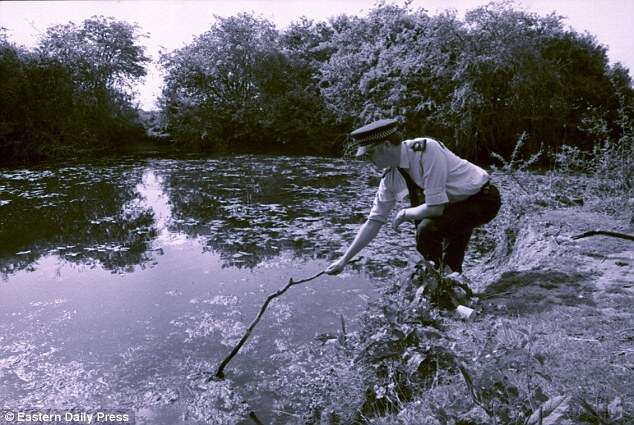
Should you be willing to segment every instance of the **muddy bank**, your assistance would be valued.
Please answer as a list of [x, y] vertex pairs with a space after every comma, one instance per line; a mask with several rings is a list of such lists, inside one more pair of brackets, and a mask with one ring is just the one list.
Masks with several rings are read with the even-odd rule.
[[634, 245], [631, 241], [605, 236], [593, 236], [576, 240], [570, 237], [589, 230], [603, 229], [632, 234], [634, 226], [605, 214], [587, 211], [582, 208], [567, 208], [554, 210], [546, 210], [523, 218], [518, 226], [519, 230], [511, 249], [505, 253], [498, 250], [490, 259], [467, 273], [481, 295], [482, 299], [517, 300], [527, 312], [544, 310], [546, 303], [552, 308], [563, 305], [573, 306], [583, 304], [601, 309], [625, 307], [634, 295]]
[[[507, 420], [519, 420], [541, 403], [557, 395], [571, 398], [562, 423], [627, 423], [634, 418], [634, 344], [634, 248], [631, 241], [602, 236], [573, 240], [571, 236], [590, 230], [601, 229], [632, 234], [634, 229], [629, 221], [582, 207], [570, 207], [539, 211], [521, 218], [512, 239], [507, 245], [500, 246], [488, 261], [471, 270], [468, 274], [478, 293], [477, 308], [479, 315], [475, 322], [455, 327], [451, 332], [459, 341], [456, 349], [467, 358], [471, 357], [470, 367], [482, 382], [487, 381], [501, 393], [490, 398], [490, 405], [509, 409]], [[523, 335], [531, 335], [525, 346], [515, 353], [502, 348]], [[519, 403], [520, 396], [527, 397], [527, 403]]]

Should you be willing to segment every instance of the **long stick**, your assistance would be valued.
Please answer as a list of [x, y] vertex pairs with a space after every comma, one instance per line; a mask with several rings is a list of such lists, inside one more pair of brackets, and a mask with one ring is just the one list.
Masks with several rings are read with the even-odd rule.
[[[215, 374], [215, 378], [224, 379], [224, 369], [248, 339], [252, 331], [260, 320], [266, 309], [271, 301], [285, 293], [290, 287], [311, 281], [326, 273], [322, 271], [306, 279], [295, 281], [291, 278], [286, 286], [269, 295], [261, 307], [256, 317], [247, 329], [238, 343], [232, 350], [228, 356], [221, 362]], [[349, 265], [362, 259], [360, 258], [348, 262]], [[209, 381], [214, 378], [211, 377], [207, 379]]]
[[579, 239], [591, 236], [598, 235], [602, 235], [629, 240], [634, 240], [634, 236], [628, 234], [617, 232], [608, 231], [600, 230], [595, 230], [591, 231], [588, 231], [581, 234], [572, 236], [571, 239]]

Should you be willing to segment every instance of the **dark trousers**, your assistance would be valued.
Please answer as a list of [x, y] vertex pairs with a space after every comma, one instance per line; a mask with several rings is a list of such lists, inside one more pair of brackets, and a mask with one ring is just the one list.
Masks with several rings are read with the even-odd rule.
[[434, 262], [436, 266], [447, 265], [454, 271], [462, 272], [462, 264], [467, 246], [474, 228], [489, 222], [494, 218], [500, 209], [501, 203], [499, 191], [495, 186], [489, 183], [482, 188], [480, 192], [463, 201], [447, 204], [442, 216], [435, 218], [425, 218], [417, 225], [416, 234], [417, 249], [426, 260]]

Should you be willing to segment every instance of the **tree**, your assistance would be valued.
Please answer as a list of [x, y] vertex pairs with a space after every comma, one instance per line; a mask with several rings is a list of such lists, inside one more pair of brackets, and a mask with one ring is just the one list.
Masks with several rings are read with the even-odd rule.
[[119, 91], [132, 90], [134, 83], [147, 74], [143, 65], [151, 60], [145, 56], [145, 48], [138, 42], [143, 35], [138, 33], [139, 27], [125, 22], [99, 16], [84, 20], [79, 26], [71, 22], [67, 24], [53, 26], [47, 30], [39, 45], [39, 52], [45, 57], [56, 60], [68, 67], [77, 83], [89, 90], [101, 90], [105, 89]]
[[17, 47], [4, 38], [0, 38], [0, 157], [3, 161], [22, 160], [38, 160], [64, 149], [63, 145], [69, 142], [74, 128], [78, 128], [78, 123], [73, 122], [73, 83], [66, 69], [59, 65], [46, 63], [36, 54]]
[[579, 128], [589, 112], [602, 107], [614, 108], [614, 103], [607, 73], [609, 67], [605, 48], [599, 45], [593, 37], [564, 29], [562, 17], [553, 14], [544, 16], [514, 10], [505, 3], [494, 3], [468, 12], [465, 17], [465, 24], [469, 30], [465, 51], [460, 60], [454, 78], [460, 83], [452, 98], [452, 111], [456, 125], [454, 138], [469, 156], [486, 159], [491, 151], [509, 155], [519, 135], [525, 132], [529, 135], [526, 150], [536, 152], [543, 144], [554, 150], [569, 140], [576, 145], [586, 147], [594, 141]]
[[333, 51], [330, 42], [334, 32], [328, 24], [303, 18], [293, 23], [281, 34], [280, 50], [273, 61], [264, 61], [260, 69], [260, 79], [266, 111], [265, 125], [270, 131], [276, 147], [280, 150], [299, 153], [337, 153], [341, 151], [349, 126], [347, 122], [337, 122], [337, 117], [327, 109], [321, 97], [318, 77], [318, 70], [322, 63], [329, 58]]
[[143, 64], [149, 60], [144, 56], [142, 47], [137, 45], [136, 27], [110, 19], [94, 18], [85, 21], [80, 27], [72, 23], [50, 28], [42, 39], [39, 48], [31, 51], [16, 47], [0, 31], [0, 158], [5, 161], [29, 161], [57, 157], [65, 157], [105, 149], [144, 137], [144, 130], [137, 120], [137, 112], [131, 102], [132, 84], [145, 74]]
[[322, 96], [326, 105], [341, 120], [349, 120], [359, 125], [381, 118], [394, 117], [403, 122], [406, 136], [427, 135], [441, 138], [459, 153], [469, 158], [487, 162], [491, 152], [509, 154], [520, 134], [528, 133], [525, 149], [534, 152], [544, 145], [555, 150], [565, 142], [587, 149], [596, 141], [596, 131], [603, 131], [606, 137], [615, 137], [622, 125], [618, 121], [632, 87], [625, 88], [627, 79], [620, 70], [611, 71], [605, 49], [592, 36], [565, 29], [562, 18], [554, 14], [543, 16], [515, 10], [507, 3], [492, 3], [468, 12], [462, 22], [449, 12], [431, 17], [422, 10], [412, 10], [407, 6], [380, 4], [365, 17], [342, 17], [331, 22], [334, 33], [330, 41], [332, 53], [319, 69]]
[[380, 3], [364, 17], [342, 15], [317, 23], [304, 18], [291, 24], [284, 32], [278, 32], [270, 22], [243, 14], [229, 18], [217, 18], [211, 29], [183, 48], [161, 57], [167, 74], [162, 101], [170, 132], [177, 141], [220, 150], [258, 152], [333, 152], [341, 146], [349, 129], [380, 118], [393, 117], [401, 120], [407, 137], [425, 135], [442, 139], [462, 156], [488, 162], [492, 151], [508, 156], [519, 136], [526, 133], [524, 148], [532, 153], [544, 145], [554, 150], [566, 143], [590, 149], [600, 131], [603, 137], [618, 138], [625, 127], [623, 118], [631, 115], [632, 95], [628, 71], [609, 67], [605, 48], [589, 35], [565, 29], [562, 17], [553, 14], [545, 16], [515, 10], [506, 2], [489, 4], [468, 12], [462, 21], [452, 11], [430, 16], [423, 9], [413, 10], [408, 2], [404, 6]]
[[162, 98], [163, 109], [167, 117], [168, 127], [175, 137], [179, 140], [199, 146], [209, 144], [219, 147], [232, 144], [239, 140], [243, 141], [257, 135], [257, 115], [262, 109], [262, 98], [256, 75], [259, 61], [275, 51], [278, 41], [277, 33], [271, 22], [245, 14], [240, 15], [227, 18], [218, 17], [211, 29], [198, 37], [189, 46], [161, 56], [161, 63], [167, 72]]
[[44, 60], [51, 64], [60, 64], [68, 70], [75, 85], [78, 120], [86, 123], [91, 130], [87, 135], [90, 144], [122, 144], [131, 139], [142, 137], [141, 127], [137, 121], [137, 113], [132, 104], [132, 95], [135, 85], [146, 73], [144, 65], [151, 60], [145, 55], [145, 48], [139, 42], [144, 35], [139, 33], [139, 27], [125, 22], [99, 16], [84, 20], [80, 26], [71, 22], [49, 28], [41, 40], [37, 52]]
[[455, 84], [451, 77], [460, 48], [461, 24], [451, 12], [430, 18], [424, 10], [412, 11], [406, 6], [380, 5], [369, 13], [368, 18], [345, 18], [332, 21], [333, 27], [342, 29], [333, 36], [332, 45], [335, 51], [330, 58], [320, 69], [322, 95], [327, 105], [341, 118], [348, 117], [359, 125], [384, 117], [394, 117], [405, 123], [406, 133], [414, 135], [422, 132], [438, 132], [448, 125], [437, 118], [438, 112], [452, 91]]

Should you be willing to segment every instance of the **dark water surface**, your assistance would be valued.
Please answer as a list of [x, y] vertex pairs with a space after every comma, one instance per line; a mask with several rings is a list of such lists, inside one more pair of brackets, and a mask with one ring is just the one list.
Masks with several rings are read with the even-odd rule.
[[241, 403], [268, 421], [285, 423], [274, 411], [275, 393], [242, 392], [240, 398], [231, 391], [273, 378], [281, 354], [314, 341], [317, 334], [338, 332], [342, 314], [350, 328], [375, 293], [376, 287], [415, 257], [410, 227], [397, 234], [386, 227], [364, 254], [366, 259], [335, 278], [327, 276], [291, 290], [271, 305], [248, 343], [227, 369], [230, 385], [211, 387], [202, 383], [200, 372], [212, 370], [236, 343], [268, 294], [283, 286], [290, 277], [305, 278], [323, 269], [351, 240], [368, 213], [380, 174], [363, 163], [332, 159], [241, 156], [236, 158], [161, 160], [124, 160], [41, 169], [0, 170], [0, 408], [129, 408], [135, 411], [138, 423], [167, 424], [232, 422], [231, 403]]

